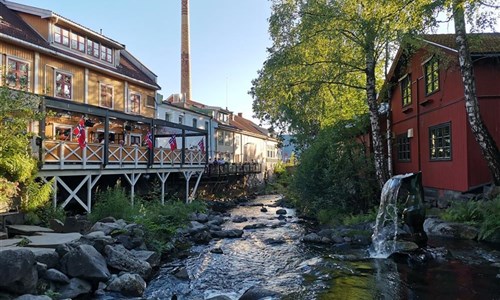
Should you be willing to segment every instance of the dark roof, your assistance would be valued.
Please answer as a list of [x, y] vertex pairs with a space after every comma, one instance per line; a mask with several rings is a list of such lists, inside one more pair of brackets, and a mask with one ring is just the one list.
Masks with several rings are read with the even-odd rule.
[[[109, 65], [102, 63], [96, 61], [68, 50], [54, 47], [30, 26], [16, 13], [4, 5], [0, 0], [0, 33], [10, 36], [15, 38], [47, 49], [48, 50], [55, 51], [84, 62], [89, 63], [119, 74], [139, 80], [151, 85], [156, 86], [159, 90], [160, 86], [155, 81], [143, 72], [136, 66], [122, 55], [120, 55], [120, 64], [115, 68]], [[123, 52], [127, 50], [119, 50]]]
[[[470, 50], [472, 54], [491, 53], [500, 53], [500, 33], [470, 33], [472, 34], [467, 34]], [[432, 42], [445, 47], [457, 50], [457, 46], [455, 40], [455, 34], [434, 34], [430, 35], [423, 35], [422, 37], [424, 41]]]

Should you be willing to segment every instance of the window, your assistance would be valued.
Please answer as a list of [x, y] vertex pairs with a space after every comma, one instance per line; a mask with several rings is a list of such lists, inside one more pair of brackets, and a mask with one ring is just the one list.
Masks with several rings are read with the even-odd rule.
[[192, 127], [198, 128], [197, 127], [197, 119], [195, 118], [193, 118], [192, 123]]
[[6, 82], [9, 87], [19, 89], [29, 89], [29, 63], [11, 58], [7, 58], [7, 64], [8, 68], [6, 74]]
[[140, 114], [141, 97], [140, 94], [134, 93], [130, 93], [129, 102], [129, 112], [136, 114]]
[[54, 42], [69, 47], [70, 45], [70, 34], [69, 30], [64, 29], [58, 26], [54, 26]]
[[183, 124], [184, 116], [183, 115], [179, 115], [178, 119], [178, 123], [181, 124]]
[[111, 63], [112, 61], [112, 49], [108, 47], [101, 45], [101, 60]]
[[217, 131], [217, 144], [223, 146], [224, 144], [224, 132], [220, 131]]
[[155, 97], [148, 95], [147, 95], [146, 99], [146, 103], [145, 103], [147, 107], [150, 107], [155, 108]]
[[71, 126], [59, 125], [58, 125], [54, 127], [55, 132], [55, 136], [54, 136], [56, 140], [67, 141], [71, 141], [72, 139], [72, 130]]
[[113, 108], [114, 102], [113, 103], [114, 93], [113, 86], [101, 83], [99, 87], [100, 87], [100, 106], [106, 107], [109, 108]]
[[403, 133], [405, 134], [398, 135], [396, 138], [397, 156], [398, 161], [411, 161], [410, 140], [407, 133]]
[[133, 145], [141, 145], [141, 135], [136, 135], [131, 134], [130, 137], [130, 144]]
[[72, 99], [72, 75], [58, 71], [55, 71], [55, 85], [56, 87], [55, 92], [55, 96], [67, 99]]
[[166, 112], [165, 115], [165, 120], [170, 122], [171, 120], [171, 114], [168, 112]]
[[402, 106], [405, 106], [411, 104], [412, 100], [411, 89], [411, 75], [409, 73], [400, 80], [401, 91], [402, 97]]
[[93, 41], [89, 39], [87, 39], [87, 54], [97, 58], [99, 58], [99, 53], [100, 55], [99, 48], [99, 43]]
[[84, 53], [85, 53], [85, 37], [79, 35], [74, 33], [71, 33], [71, 48], [81, 52]]
[[233, 141], [233, 133], [231, 132], [225, 132], [224, 143], [225, 146], [231, 146]]
[[428, 61], [424, 64], [425, 87], [426, 96], [438, 90], [439, 88], [439, 65], [438, 60], [435, 56]]
[[207, 121], [205, 121], [205, 125], [204, 129], [207, 130], [208, 130], [209, 124], [209, 122]]
[[434, 161], [439, 160], [451, 160], [452, 155], [451, 142], [451, 123], [446, 123], [438, 125], [429, 128], [429, 139], [430, 155], [430, 159]]

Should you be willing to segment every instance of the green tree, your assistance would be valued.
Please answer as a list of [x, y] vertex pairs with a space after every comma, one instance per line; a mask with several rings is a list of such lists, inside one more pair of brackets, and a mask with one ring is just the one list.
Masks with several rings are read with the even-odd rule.
[[36, 175], [38, 171], [37, 160], [33, 157], [31, 143], [33, 136], [28, 130], [31, 123], [41, 118], [39, 111], [39, 107], [41, 99], [37, 96], [25, 92], [12, 90], [5, 87], [0, 87], [0, 204], [3, 206], [20, 206], [22, 210], [27, 211], [33, 210], [47, 201], [50, 196], [50, 185], [42, 183], [36, 180]]
[[387, 45], [400, 41], [403, 35], [413, 31], [417, 32], [423, 28], [423, 19], [428, 12], [425, 8], [432, 0], [386, 0], [380, 1], [364, 0], [352, 1], [340, 0], [326, 1], [274, 0], [272, 8], [273, 12], [270, 18], [270, 32], [273, 42], [268, 59], [254, 81], [251, 93], [254, 98], [253, 107], [257, 117], [283, 126], [290, 131], [299, 135], [299, 142], [306, 145], [317, 136], [319, 129], [342, 120], [346, 120], [368, 111], [370, 119], [376, 176], [381, 186], [388, 178], [387, 161], [384, 155], [378, 108], [377, 91], [382, 81], [385, 55]]

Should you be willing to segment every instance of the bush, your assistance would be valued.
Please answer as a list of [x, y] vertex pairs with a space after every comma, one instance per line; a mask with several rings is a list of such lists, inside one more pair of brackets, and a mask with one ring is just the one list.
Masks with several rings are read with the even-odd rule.
[[149, 247], [154, 250], [160, 252], [165, 252], [174, 246], [169, 242], [176, 232], [178, 228], [184, 227], [189, 221], [189, 214], [196, 212], [205, 212], [207, 209], [205, 203], [198, 201], [193, 201], [192, 203], [188, 204], [178, 200], [174, 200], [170, 201], [167, 201], [164, 206], [157, 202], [146, 202], [142, 203], [138, 214], [133, 221], [144, 226], [146, 230], [146, 241]]
[[442, 214], [442, 218], [447, 221], [465, 223], [470, 225], [479, 226], [479, 239], [484, 240], [497, 233], [500, 232], [500, 195], [498, 197], [492, 200], [453, 202], [450, 208], [447, 209], [445, 213]]
[[106, 189], [105, 191], [99, 192], [96, 193], [96, 201], [91, 213], [89, 216], [89, 221], [95, 222], [105, 217], [112, 216], [117, 219], [123, 219], [127, 221], [133, 221], [138, 212], [137, 208], [132, 207], [129, 197], [126, 192], [124, 188], [120, 186], [120, 181], [114, 187]]
[[307, 215], [314, 217], [323, 222], [330, 219], [340, 219], [326, 212], [336, 213], [341, 216], [367, 211], [378, 203], [378, 195], [379, 189], [376, 179], [372, 157], [366, 153], [365, 145], [357, 138], [363, 135], [364, 121], [357, 125], [346, 122], [340, 122], [334, 126], [323, 129], [310, 147], [302, 153], [300, 162], [292, 181], [292, 188], [298, 199], [298, 208]]
[[368, 222], [372, 222], [376, 221], [378, 211], [378, 207], [374, 207], [374, 208], [363, 214], [351, 214], [343, 218], [342, 224], [346, 225], [352, 225], [364, 223]]

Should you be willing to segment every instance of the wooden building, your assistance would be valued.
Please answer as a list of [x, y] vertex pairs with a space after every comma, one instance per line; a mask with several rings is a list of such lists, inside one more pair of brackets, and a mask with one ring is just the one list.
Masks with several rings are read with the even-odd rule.
[[93, 187], [103, 175], [122, 175], [131, 186], [132, 202], [134, 195], [134, 188], [141, 175], [150, 174], [157, 175], [162, 183], [162, 202], [164, 195], [165, 183], [170, 173], [177, 172], [184, 174], [186, 181], [186, 201], [190, 193], [189, 182], [191, 178], [197, 177], [196, 185], [191, 194], [192, 198], [207, 161], [206, 153], [197, 149], [173, 149], [155, 146], [156, 138], [169, 138], [174, 136], [184, 143], [186, 137], [207, 138], [207, 130], [156, 118], [156, 95], [160, 88], [156, 80], [156, 75], [131, 54], [122, 44], [51, 11], [7, 1], [0, 0], [0, 65], [5, 72], [0, 78], [2, 85], [43, 96], [43, 109], [50, 114], [42, 121], [31, 124], [31, 130], [39, 134], [35, 152], [43, 163], [39, 175], [45, 180], [54, 178], [54, 205], [61, 188], [67, 196], [62, 202], [63, 208], [73, 199], [86, 210], [91, 211]]
[[[421, 171], [423, 175], [423, 183], [426, 189], [437, 191], [437, 196], [452, 197], [485, 185], [491, 183], [491, 175], [479, 148], [469, 127], [465, 109], [464, 93], [454, 35], [448, 34], [422, 36], [422, 44], [412, 51], [400, 50], [390, 72], [389, 83], [392, 87], [390, 103], [394, 145], [393, 157], [394, 175]], [[498, 145], [500, 145], [500, 73], [500, 33], [484, 33], [469, 35], [481, 115], [487, 127]]]

